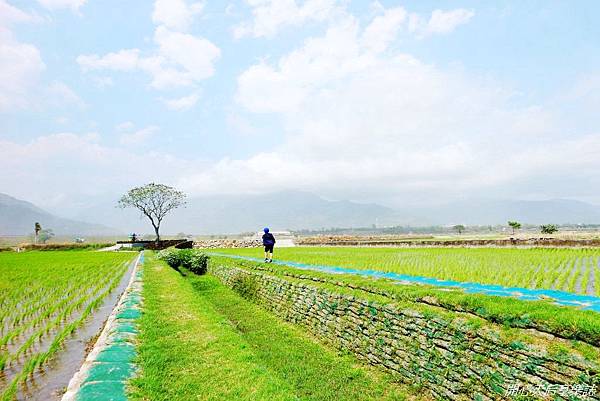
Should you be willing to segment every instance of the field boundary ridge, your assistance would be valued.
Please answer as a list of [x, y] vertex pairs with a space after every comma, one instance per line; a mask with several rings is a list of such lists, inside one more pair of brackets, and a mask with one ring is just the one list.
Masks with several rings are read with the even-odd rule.
[[[391, 373], [401, 381], [426, 388], [434, 397], [453, 400], [472, 399], [492, 400], [504, 399], [513, 386], [572, 386], [577, 385], [600, 388], [600, 365], [597, 357], [600, 351], [597, 347], [587, 346], [586, 352], [581, 352], [569, 341], [529, 330], [504, 327], [474, 316], [454, 313], [439, 307], [414, 303], [396, 302], [378, 294], [370, 295], [352, 288], [339, 288], [314, 280], [313, 282], [211, 260], [209, 272], [217, 277], [226, 285], [248, 299], [254, 301], [283, 319], [302, 326], [320, 339], [345, 352], [350, 352], [360, 359]], [[600, 394], [596, 393], [586, 399], [600, 401]]]

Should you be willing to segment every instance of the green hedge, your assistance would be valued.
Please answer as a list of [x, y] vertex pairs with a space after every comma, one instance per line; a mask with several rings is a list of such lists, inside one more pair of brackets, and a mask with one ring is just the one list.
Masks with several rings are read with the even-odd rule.
[[184, 249], [180, 250], [171, 248], [158, 252], [158, 258], [163, 260], [173, 268], [178, 269], [182, 267], [198, 275], [202, 275], [206, 273], [208, 265], [209, 256], [198, 250], [192, 249]]
[[22, 245], [19, 247], [28, 251], [45, 251], [68, 250], [90, 250], [99, 249], [112, 246], [115, 244], [113, 243], [52, 243], [48, 244], [28, 244]]

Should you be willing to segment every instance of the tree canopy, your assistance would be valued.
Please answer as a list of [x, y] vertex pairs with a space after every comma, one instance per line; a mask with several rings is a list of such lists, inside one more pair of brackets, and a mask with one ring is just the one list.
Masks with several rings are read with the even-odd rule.
[[453, 228], [459, 233], [457, 234], [462, 234], [462, 233], [465, 229], [466, 227], [464, 225], [460, 224], [458, 225], [454, 225]]
[[541, 233], [546, 234], [552, 234], [558, 231], [558, 227], [556, 225], [552, 224], [546, 224], [540, 226]]
[[521, 228], [521, 223], [520, 223], [516, 221], [508, 221], [508, 224], [512, 229], [513, 236], [515, 233], [515, 231]]
[[123, 208], [133, 207], [138, 209], [144, 215], [149, 219], [155, 231], [156, 237], [156, 241], [160, 241], [160, 226], [163, 220], [168, 213], [173, 210], [184, 205], [186, 196], [182, 191], [179, 191], [172, 187], [161, 184], [151, 183], [143, 186], [130, 189], [126, 194], [122, 196], [118, 203], [118, 207]]

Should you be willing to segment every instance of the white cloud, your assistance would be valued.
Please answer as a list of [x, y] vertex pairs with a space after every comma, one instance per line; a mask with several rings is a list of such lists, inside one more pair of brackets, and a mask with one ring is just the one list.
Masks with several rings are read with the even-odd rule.
[[37, 48], [30, 44], [20, 42], [15, 39], [10, 31], [0, 29], [0, 111], [6, 111], [26, 108], [30, 104], [31, 100], [32, 91], [37, 87], [42, 73], [45, 69], [45, 65]]
[[101, 56], [96, 54], [78, 56], [77, 61], [83, 71], [102, 70], [108, 70], [124, 72], [143, 71], [151, 76], [151, 87], [160, 90], [193, 86], [210, 77], [214, 74], [214, 65], [221, 55], [221, 50], [207, 39], [183, 32], [189, 28], [195, 15], [201, 13], [205, 3], [199, 2], [189, 4], [184, 0], [156, 0], [152, 17], [157, 26], [154, 33], [154, 43], [158, 46], [156, 50], [147, 55], [142, 55], [139, 49], [124, 49]]
[[180, 67], [183, 74], [188, 75], [191, 81], [200, 81], [214, 75], [214, 63], [220, 56], [220, 49], [206, 39], [183, 33], [172, 31], [164, 27], [160, 26], [155, 30], [155, 41], [159, 47], [159, 54], [167, 60], [171, 64]]
[[68, 105], [74, 106], [81, 109], [86, 107], [85, 103], [69, 86], [62, 82], [58, 81], [54, 81], [47, 87], [45, 95], [46, 99], [45, 104], [57, 107], [62, 107]]
[[2, 28], [7, 29], [11, 25], [21, 23], [25, 23], [40, 22], [42, 19], [38, 16], [27, 13], [16, 7], [15, 7], [3, 0], [0, 0], [0, 31]]
[[195, 93], [193, 94], [173, 99], [163, 99], [163, 101], [167, 107], [167, 108], [171, 110], [182, 111], [188, 110], [195, 106], [200, 98], [199, 94]]
[[38, 16], [27, 13], [3, 0], [0, 0], [0, 111], [9, 111], [22, 109], [30, 105], [32, 101], [32, 93], [38, 86], [45, 66], [37, 47], [31, 44], [21, 42], [16, 38], [11, 29], [13, 25], [24, 23], [34, 23], [42, 20]]
[[37, 0], [39, 4], [48, 9], [52, 10], [69, 8], [74, 11], [78, 11], [80, 7], [81, 7], [85, 4], [87, 0]]
[[277, 112], [295, 110], [317, 88], [324, 87], [369, 67], [378, 62], [375, 51], [381, 52], [385, 50], [390, 42], [389, 37], [374, 44], [375, 30], [361, 31], [358, 20], [352, 17], [347, 17], [329, 28], [323, 37], [308, 39], [302, 48], [293, 51], [279, 60], [276, 66], [269, 65], [263, 62], [250, 67], [238, 77], [238, 85], [237, 100], [248, 109], [255, 112]]
[[233, 31], [234, 37], [239, 38], [246, 36], [261, 37], [272, 37], [278, 33], [282, 28], [289, 26], [299, 26], [311, 20], [318, 21], [324, 21], [331, 17], [337, 10], [337, 0], [305, 0], [300, 5], [294, 0], [246, 0], [247, 4], [252, 8], [253, 19], [242, 23], [235, 27]]
[[170, 29], [181, 31], [185, 31], [188, 30], [192, 22], [193, 18], [201, 13], [204, 7], [204, 3], [199, 2], [188, 5], [185, 0], [155, 0], [152, 18], [153, 22], [158, 25], [163, 25]]
[[[247, 36], [272, 38], [286, 27], [297, 27], [311, 21], [334, 23], [349, 16], [345, 2], [336, 0], [307, 0], [303, 1], [289, 0], [246, 0], [252, 11], [252, 19], [236, 25], [233, 29], [233, 36], [238, 39]], [[365, 33], [365, 41], [369, 41], [371, 46], [378, 47], [377, 41], [389, 41], [400, 29], [406, 20], [409, 33], [414, 33], [422, 37], [435, 34], [446, 34], [451, 32], [457, 27], [468, 22], [475, 15], [474, 11], [465, 9], [456, 9], [447, 11], [436, 9], [432, 13], [428, 20], [417, 13], [408, 14], [403, 7], [398, 7], [386, 9], [380, 3], [374, 2], [371, 8], [376, 12], [383, 12], [384, 14], [375, 18]]]
[[[122, 133], [119, 139], [120, 143], [124, 145], [133, 145], [142, 143], [146, 141], [156, 134], [160, 130], [158, 126], [151, 125], [144, 128], [131, 132], [126, 132]], [[122, 123], [118, 128], [127, 130], [129, 128], [123, 128]]]
[[[126, 147], [104, 146], [100, 141], [100, 137], [97, 133], [79, 134], [66, 132], [41, 136], [29, 141], [19, 142], [0, 139], [0, 187], [11, 195], [36, 202], [43, 206], [49, 206], [50, 194], [54, 197], [59, 195], [66, 200], [50, 206], [61, 206], [61, 210], [82, 198], [87, 205], [95, 195], [112, 194], [124, 191], [133, 185], [153, 181], [172, 183], [176, 172], [200, 167], [200, 163], [192, 163], [172, 156], [163, 152], [141, 152], [136, 148], [135, 152]], [[136, 174], [122, 174], [135, 168]], [[24, 185], [24, 183], [35, 183], [35, 185]]]
[[[209, 168], [181, 179], [179, 185], [192, 193], [263, 192], [267, 190], [302, 189], [327, 195], [385, 201], [418, 194], [446, 198], [509, 188], [516, 179], [544, 182], [547, 170], [564, 177], [579, 171], [583, 172], [577, 179], [591, 179], [594, 170], [600, 167], [600, 135], [567, 138], [557, 127], [554, 115], [540, 105], [516, 107], [513, 102], [515, 93], [501, 83], [466, 74], [459, 69], [444, 69], [425, 63], [410, 55], [391, 50], [390, 46], [408, 22], [403, 8], [385, 10], [364, 27], [352, 16], [337, 19], [322, 36], [307, 39], [300, 47], [273, 61], [260, 61], [239, 75], [236, 99], [250, 113], [271, 113], [283, 122], [284, 140], [276, 148], [245, 159], [224, 159]], [[539, 145], [540, 138], [546, 138], [548, 145]], [[529, 150], [533, 147], [539, 150], [533, 156]], [[431, 31], [442, 32], [440, 25]], [[578, 157], [584, 149], [586, 157]]]
[[447, 11], [437, 9], [433, 11], [429, 20], [425, 20], [420, 16], [414, 13], [410, 14], [409, 25], [409, 31], [414, 33], [422, 37], [437, 34], [447, 34], [452, 32], [459, 26], [465, 24], [475, 15], [474, 11], [465, 9], [458, 9]]
[[400, 7], [385, 10], [383, 15], [375, 17], [371, 23], [366, 27], [362, 36], [362, 40], [364, 45], [376, 52], [380, 52], [386, 49], [389, 44], [394, 40], [407, 17], [407, 13], [404, 8]]
[[455, 28], [468, 22], [475, 14], [472, 10], [460, 9], [452, 10], [446, 12], [438, 9], [433, 11], [430, 19], [427, 25], [427, 29], [428, 33], [435, 34], [437, 33], [444, 34], [452, 32]]
[[219, 48], [206, 39], [189, 34], [173, 31], [163, 26], [158, 26], [155, 31], [154, 40], [158, 47], [157, 51], [147, 57], [140, 56], [140, 49], [125, 49], [100, 56], [95, 54], [78, 56], [77, 61], [83, 71], [100, 70], [109, 70], [125, 72], [140, 70], [145, 72], [152, 76], [151, 86], [158, 90], [180, 87], [192, 86], [213, 75], [215, 62], [219, 59], [221, 52]]
[[140, 59], [139, 55], [140, 51], [139, 49], [124, 49], [117, 52], [109, 53], [103, 56], [93, 55], [81, 55], [77, 57], [76, 61], [84, 71], [106, 69], [118, 71], [133, 71], [138, 68]]

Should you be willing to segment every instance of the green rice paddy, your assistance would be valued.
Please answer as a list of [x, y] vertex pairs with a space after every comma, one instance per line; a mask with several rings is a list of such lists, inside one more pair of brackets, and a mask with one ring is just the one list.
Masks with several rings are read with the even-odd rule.
[[79, 327], [110, 291], [117, 286], [127, 268], [127, 262], [132, 258], [131, 254], [75, 251], [47, 251], [49, 252], [0, 253], [0, 401], [13, 400], [20, 384], [58, 350], [63, 342], [75, 329]]
[[[535, 289], [552, 289], [581, 294], [600, 296], [600, 251], [595, 249], [537, 248], [518, 249], [494, 248], [379, 248], [353, 247], [296, 247], [296, 248], [275, 248], [275, 259], [310, 264], [374, 270], [441, 279]], [[262, 249], [222, 249], [217, 252], [246, 256], [262, 257]]]

